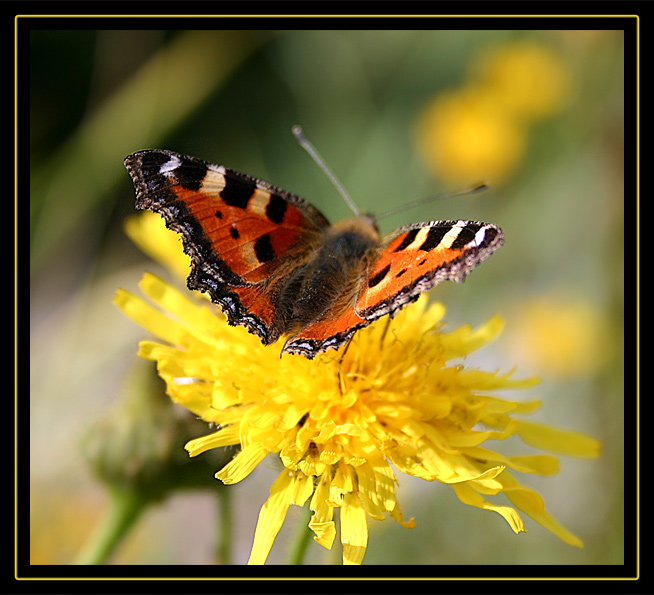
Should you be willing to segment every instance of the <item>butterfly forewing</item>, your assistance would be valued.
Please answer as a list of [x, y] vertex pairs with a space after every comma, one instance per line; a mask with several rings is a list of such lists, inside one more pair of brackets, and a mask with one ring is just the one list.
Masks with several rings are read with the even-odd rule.
[[363, 318], [374, 319], [394, 311], [417, 298], [419, 294], [446, 280], [461, 282], [470, 271], [503, 244], [502, 230], [493, 224], [475, 221], [436, 221], [407, 226], [397, 230], [385, 238], [376, 260], [372, 264], [366, 283], [361, 288], [355, 309]]
[[283, 273], [278, 263], [293, 254], [297, 257], [324, 227], [329, 223], [312, 205], [289, 193], [224, 167], [168, 151], [142, 151], [127, 158], [126, 165], [137, 186], [137, 207], [151, 209], [163, 215], [169, 228], [182, 234], [185, 248], [191, 257], [194, 268], [203, 270], [216, 276], [218, 280], [233, 286], [244, 286], [261, 282]]
[[191, 271], [188, 281], [189, 288], [208, 292], [213, 300], [222, 306], [232, 324], [243, 324], [267, 343], [277, 339], [282, 329], [273, 329], [276, 311], [275, 294], [271, 289], [300, 263], [309, 258], [324, 229], [329, 226], [328, 221], [314, 206], [295, 195], [249, 176], [212, 163], [168, 151], [141, 151], [128, 157], [125, 162], [137, 190], [137, 208], [152, 210], [161, 214], [169, 228], [181, 234], [185, 251], [191, 256]]

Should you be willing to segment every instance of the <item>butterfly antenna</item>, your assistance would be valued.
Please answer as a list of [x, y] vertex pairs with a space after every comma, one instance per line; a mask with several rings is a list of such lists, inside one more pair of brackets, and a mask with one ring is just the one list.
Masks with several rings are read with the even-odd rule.
[[453, 191], [447, 191], [434, 195], [422, 198], [402, 205], [385, 213], [376, 217], [377, 220], [396, 214], [423, 204], [438, 200], [472, 194], [488, 190], [490, 186], [483, 182], [468, 187]]
[[293, 135], [300, 146], [307, 151], [314, 161], [322, 170], [339, 192], [355, 215], [359, 216], [361, 213], [346, 191], [343, 186], [318, 152], [314, 145], [306, 138], [300, 125], [294, 125], [291, 130]]

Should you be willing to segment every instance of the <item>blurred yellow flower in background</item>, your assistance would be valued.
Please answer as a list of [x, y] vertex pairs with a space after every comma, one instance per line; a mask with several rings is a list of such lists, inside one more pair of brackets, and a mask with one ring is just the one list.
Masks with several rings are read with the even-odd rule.
[[602, 311], [588, 301], [558, 293], [528, 300], [516, 308], [516, 331], [513, 336], [514, 352], [521, 360], [521, 364], [528, 368], [543, 370], [550, 378], [569, 379], [590, 375], [600, 369], [610, 354], [610, 329]]
[[470, 65], [468, 79], [461, 88], [440, 93], [423, 110], [416, 122], [415, 139], [416, 149], [430, 172], [439, 178], [457, 184], [480, 180], [496, 183], [504, 181], [512, 175], [526, 153], [529, 126], [539, 119], [553, 115], [563, 109], [570, 97], [570, 74], [564, 62], [548, 47], [532, 41], [519, 41], [505, 44], [474, 59]]
[[423, 111], [418, 119], [416, 131], [416, 146], [428, 168], [434, 175], [451, 183], [460, 184], [481, 181], [495, 183], [508, 177], [524, 154], [526, 142], [524, 129], [500, 106], [490, 100], [484, 89], [476, 86], [439, 94]]
[[470, 65], [470, 77], [479, 83], [491, 101], [504, 107], [513, 119], [525, 124], [554, 115], [562, 110], [569, 103], [571, 94], [571, 74], [567, 66], [557, 54], [548, 47], [531, 40], [510, 42], [479, 56]]

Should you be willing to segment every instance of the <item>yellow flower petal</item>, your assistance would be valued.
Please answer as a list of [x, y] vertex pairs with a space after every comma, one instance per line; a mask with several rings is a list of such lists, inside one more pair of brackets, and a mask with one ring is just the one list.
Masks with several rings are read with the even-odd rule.
[[525, 473], [536, 473], [542, 475], [551, 475], [557, 473], [559, 469], [558, 459], [550, 455], [538, 455], [507, 457], [484, 448], [474, 447], [465, 449], [466, 456], [486, 462], [495, 462], [518, 471]]
[[180, 343], [185, 330], [183, 325], [163, 314], [140, 298], [122, 289], [118, 289], [114, 298], [113, 302], [126, 315], [133, 320], [137, 322], [147, 331], [165, 341], [175, 345]]
[[258, 443], [254, 443], [244, 447], [223, 469], [216, 473], [215, 477], [221, 480], [224, 484], [229, 485], [239, 482], [250, 474], [263, 459], [268, 455], [270, 451], [262, 445]]
[[379, 496], [377, 488], [377, 480], [374, 471], [370, 465], [366, 463], [356, 468], [359, 491], [363, 505], [368, 515], [378, 520], [384, 520], [383, 510], [380, 505]]
[[196, 456], [208, 450], [225, 446], [239, 444], [239, 430], [237, 426], [233, 425], [221, 429], [215, 433], [192, 440], [187, 443], [185, 447], [191, 457]]
[[577, 547], [583, 547], [583, 541], [573, 533], [564, 527], [553, 518], [547, 511], [544, 510], [531, 516], [527, 511], [527, 514], [542, 526], [568, 544]]
[[332, 548], [336, 533], [335, 523], [333, 521], [317, 522], [313, 520], [309, 522], [309, 527], [314, 533], [314, 540], [319, 544], [329, 550]]
[[596, 458], [600, 455], [601, 443], [597, 440], [577, 432], [559, 429], [537, 422], [517, 420], [515, 431], [522, 439], [526, 443], [532, 446], [565, 455], [583, 458]]
[[125, 222], [125, 230], [129, 238], [146, 254], [167, 268], [172, 269], [180, 279], [185, 279], [190, 271], [190, 257], [183, 252], [179, 235], [166, 228], [164, 220], [154, 212], [146, 211], [128, 218]]
[[303, 473], [298, 473], [295, 478], [294, 484], [291, 496], [291, 503], [298, 506], [302, 507], [305, 503], [312, 495], [314, 491], [313, 479]]
[[454, 357], [463, 357], [479, 349], [492, 341], [499, 336], [504, 326], [504, 322], [502, 318], [496, 315], [489, 319], [486, 323], [475, 329], [469, 325], [463, 325], [458, 329], [443, 336], [443, 344]]
[[535, 491], [520, 485], [510, 473], [506, 473], [502, 475], [502, 482], [505, 487], [504, 492], [510, 501], [534, 520], [564, 541], [569, 544], [576, 547], [583, 547], [583, 542], [574, 534], [562, 526], [545, 510], [543, 500]]
[[256, 565], [264, 564], [272, 547], [274, 540], [284, 521], [290, 504], [295, 487], [294, 475], [287, 470], [283, 470], [270, 488], [270, 496], [260, 511], [250, 558], [247, 564]]
[[551, 48], [546, 45], [529, 40], [520, 40], [501, 45], [484, 53], [472, 66], [474, 77], [482, 81], [483, 88], [515, 116], [528, 121], [540, 119], [560, 111], [569, 100], [571, 89], [571, 74], [564, 60]]
[[515, 533], [526, 532], [524, 525], [517, 511], [510, 507], [493, 505], [488, 502], [478, 493], [468, 485], [464, 484], [457, 484], [452, 486], [457, 496], [463, 503], [483, 509], [496, 512], [504, 518]]
[[342, 507], [341, 508], [341, 541], [343, 545], [343, 565], [361, 564], [366, 551], [368, 540], [368, 531], [365, 511], [356, 493], [348, 493], [344, 495]]
[[327, 549], [331, 549], [336, 534], [335, 523], [332, 521], [334, 508], [328, 503], [330, 492], [331, 474], [324, 471], [317, 486], [310, 504], [310, 509], [315, 513], [310, 521], [309, 526], [315, 534], [314, 540]]

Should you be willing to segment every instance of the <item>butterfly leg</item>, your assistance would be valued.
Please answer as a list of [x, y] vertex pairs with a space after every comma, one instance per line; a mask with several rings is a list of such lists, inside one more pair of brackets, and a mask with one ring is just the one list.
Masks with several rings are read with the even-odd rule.
[[392, 317], [388, 316], [386, 318], [385, 324], [386, 323], [383, 331], [380, 338], [380, 347], [383, 345], [385, 338], [389, 328], [390, 328], [391, 318]]
[[341, 395], [344, 394], [344, 385], [342, 373], [342, 364], [344, 360], [346, 354], [352, 341], [354, 334], [347, 339], [347, 341], [344, 348], [337, 361], [338, 370], [337, 373], [337, 379], [339, 388]]
[[343, 361], [351, 343], [353, 338], [354, 334], [353, 334], [348, 338], [342, 353], [341, 354], [338, 361], [339, 365], [342, 364]]

